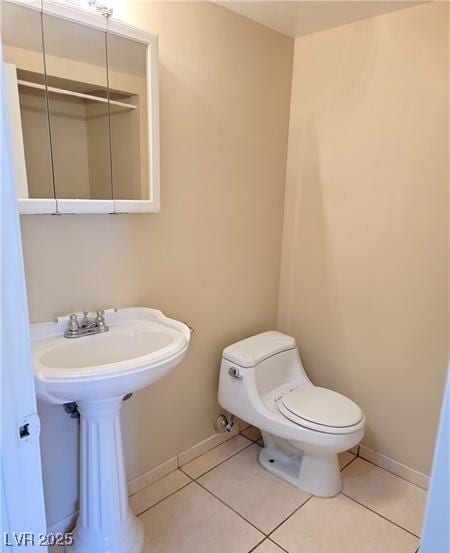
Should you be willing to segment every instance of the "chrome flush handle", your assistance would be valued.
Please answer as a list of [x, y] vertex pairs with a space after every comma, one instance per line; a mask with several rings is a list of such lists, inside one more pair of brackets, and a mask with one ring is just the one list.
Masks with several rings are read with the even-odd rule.
[[234, 378], [238, 379], [242, 379], [243, 378], [243, 374], [241, 373], [240, 369], [234, 367], [230, 367], [229, 371], [228, 369], [228, 374]]

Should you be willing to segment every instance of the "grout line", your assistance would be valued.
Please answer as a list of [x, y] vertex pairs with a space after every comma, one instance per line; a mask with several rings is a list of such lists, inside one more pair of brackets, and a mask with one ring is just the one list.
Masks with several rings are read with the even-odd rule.
[[420, 536], [417, 535], [395, 522], [364, 504], [343, 492], [341, 492], [343, 496], [344, 496], [358, 504], [368, 510], [387, 521], [401, 529], [416, 538], [420, 540]]
[[386, 468], [379, 465], [372, 461], [358, 455], [358, 457], [362, 460], [375, 466], [389, 473], [390, 474], [399, 478], [410, 484], [415, 486], [422, 490], [423, 490], [428, 493], [428, 489], [426, 489], [397, 474]]
[[[264, 535], [264, 539], [255, 546], [251, 551], [252, 551], [259, 545], [274, 531], [280, 526], [312, 497], [311, 496], [303, 503], [297, 508], [293, 512], [268, 534], [267, 534], [247, 519], [240, 513], [208, 489], [202, 483], [198, 481], [202, 477], [227, 461], [250, 447], [255, 444], [261, 447], [254, 441], [250, 440], [250, 444], [249, 444], [242, 449], [226, 459], [222, 461], [204, 473], [195, 478], [190, 477], [193, 482], [199, 485], [203, 489], [224, 505], [257, 530]], [[183, 471], [180, 466], [179, 470], [188, 476], [188, 474]]]
[[193, 482], [199, 486], [224, 505], [253, 527], [260, 533], [264, 535], [265, 538], [268, 535], [264, 532], [254, 524], [247, 519], [241, 514], [228, 504], [220, 498], [214, 495], [212, 492], [199, 482], [195, 480], [196, 481]]
[[[243, 431], [240, 431], [239, 434], [257, 444], [258, 440], [262, 439], [262, 435], [260, 434], [259, 438], [253, 439], [249, 437], [244, 434], [245, 431], [250, 429], [251, 428], [257, 428], [251, 426], [247, 428]], [[259, 443], [258, 445], [260, 445]]]
[[[135, 516], [140, 516], [144, 513], [153, 508], [166, 499], [170, 497], [190, 484], [194, 482], [199, 484], [202, 488], [208, 491], [211, 495], [215, 496], [201, 484], [196, 479], [200, 478], [217, 467], [240, 453], [254, 444], [254, 442], [250, 441], [251, 442], [242, 449], [226, 459], [222, 461], [204, 473], [203, 473], [196, 478], [193, 478], [182, 469], [182, 467], [179, 467], [170, 473], [151, 483], [143, 489], [144, 489], [156, 482], [178, 470], [188, 477], [190, 481], [180, 488], [179, 488], [165, 497], [163, 498], [153, 505], [144, 510]], [[244, 517], [235, 511], [239, 516], [245, 520]], [[226, 505], [219, 497], [218, 499], [223, 503]], [[262, 534], [263, 532], [257, 528]], [[234, 510], [231, 507], [229, 508]], [[138, 490], [141, 491], [143, 490]], [[135, 492], [138, 493], [140, 492]]]
[[133, 493], [128, 495], [128, 499], [134, 496], [144, 490], [150, 486], [172, 474], [178, 470], [179, 470], [178, 465], [175, 469], [160, 477], [150, 482], [145, 486]]
[[266, 537], [264, 537], [264, 538], [248, 551], [248, 553], [252, 553], [253, 552], [265, 541], [266, 541]]
[[340, 469], [340, 472], [343, 472], [344, 468], [345, 469], [357, 459], [357, 456], [353, 454], [354, 455], [352, 459], [345, 465]]
[[[178, 469], [188, 476], [194, 481], [198, 481], [197, 480], [213, 470], [224, 463], [237, 455], [243, 451], [254, 445], [255, 442], [250, 441], [250, 443], [238, 451], [232, 454], [232, 455], [221, 461], [195, 478], [191, 476], [183, 470], [184, 465]], [[207, 451], [205, 454], [208, 453]], [[186, 465], [188, 464], [187, 462]]]
[[315, 496], [311, 495], [281, 522], [273, 529], [267, 534], [267, 537], [270, 538], [270, 536], [288, 520], [295, 514], [307, 503]]
[[143, 510], [143, 511], [136, 515], [138, 517], [155, 507], [165, 500], [183, 489], [194, 482], [191, 478], [191, 481], [169, 494], [154, 504], [147, 508]]
[[[287, 553], [290, 553], [270, 537], [277, 530], [311, 500], [314, 496], [312, 495], [308, 498], [274, 528], [267, 534], [228, 504], [195, 479], [194, 479], [180, 469], [178, 469], [191, 480], [184, 485], [163, 498], [154, 504], [136, 515], [138, 517], [155, 507], [167, 499], [193, 483], [196, 484], [253, 527], [259, 532], [264, 535], [264, 538], [253, 547], [248, 553], [252, 552], [267, 539], [279, 547]], [[360, 502], [342, 492], [343, 497], [344, 496], [371, 512], [409, 534], [420, 540], [419, 536], [377, 512]], [[420, 546], [415, 552], [419, 553]], [[227, 459], [219, 464], [223, 464]], [[251, 444], [245, 448], [246, 450]], [[233, 457], [239, 453], [238, 451]], [[197, 478], [201, 478], [202, 475]], [[354, 461], [352, 460], [349, 464]]]
[[274, 540], [269, 537], [268, 536], [267, 540], [274, 544], [280, 549], [286, 553], [289, 553], [289, 551], [287, 550], [278, 543], [274, 541]]
[[191, 476], [183, 470], [183, 466], [178, 469], [195, 482], [199, 479], [224, 463], [237, 455], [247, 449], [253, 445], [253, 441], [240, 450], [234, 453], [229, 457], [223, 460], [195, 478]]
[[[150, 482], [132, 494], [128, 494], [129, 499], [130, 498], [155, 483], [164, 478], [168, 476], [174, 472], [181, 469], [181, 467], [186, 465], [204, 455], [236, 437], [240, 434], [240, 432], [233, 435], [228, 438], [219, 444], [213, 447], [201, 454], [195, 457], [183, 465], [179, 465], [178, 459], [179, 455], [174, 456], [177, 460], [177, 464], [176, 468], [160, 477]], [[192, 480], [194, 480], [193, 478], [183, 471], [182, 472]], [[159, 467], [154, 467], [155, 469]], [[247, 439], [251, 440], [243, 436]]]
[[[255, 528], [260, 532], [267, 538], [302, 507], [314, 496], [310, 495], [309, 497], [291, 513], [284, 519], [273, 529], [267, 534], [247, 519], [240, 513], [212, 492], [207, 488], [200, 482], [198, 480], [208, 473], [238, 454], [255, 444], [262, 447], [254, 441], [251, 441], [251, 443], [241, 450], [230, 457], [221, 462], [204, 473], [196, 478], [192, 479], [196, 483], [218, 500]], [[180, 470], [185, 474], [181, 467]]]
[[[181, 454], [176, 455], [177, 459], [177, 468], [179, 468], [182, 466], [186, 465], [191, 462], [200, 457], [213, 450], [236, 437], [241, 433], [239, 432], [235, 433], [237, 434], [233, 434], [222, 442], [198, 455], [182, 465], [179, 464], [179, 457], [183, 452], [179, 453]], [[219, 432], [218, 435], [220, 435]]]

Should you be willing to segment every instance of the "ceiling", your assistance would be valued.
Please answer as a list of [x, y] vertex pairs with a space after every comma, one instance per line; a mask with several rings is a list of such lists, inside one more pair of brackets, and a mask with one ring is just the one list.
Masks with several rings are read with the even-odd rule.
[[376, 0], [369, 1], [359, 0], [342, 1], [338, 0], [309, 0], [299, 1], [295, 0], [287, 1], [281, 0], [277, 1], [271, 0], [264, 1], [256, 0], [215, 0], [216, 3], [288, 36], [297, 37], [371, 17], [422, 3], [417, 1], [401, 0], [390, 1]]

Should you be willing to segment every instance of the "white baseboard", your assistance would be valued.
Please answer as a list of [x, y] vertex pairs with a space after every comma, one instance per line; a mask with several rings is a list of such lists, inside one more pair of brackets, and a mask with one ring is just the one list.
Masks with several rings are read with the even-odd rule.
[[363, 445], [359, 445], [359, 456], [364, 459], [371, 462], [380, 467], [385, 469], [394, 474], [428, 491], [429, 483], [429, 477], [405, 465], [371, 449]]
[[238, 434], [239, 434], [239, 425], [235, 424], [234, 428], [230, 432], [216, 433], [178, 455], [178, 466], [182, 466], [210, 450], [227, 441]]
[[129, 495], [132, 495], [144, 488], [150, 484], [162, 478], [171, 472], [172, 472], [178, 468], [178, 457], [173, 457], [167, 461], [155, 467], [149, 471], [138, 477], [132, 480], [128, 484], [128, 491]]
[[184, 465], [224, 442], [230, 439], [239, 433], [239, 424], [236, 424], [232, 431], [223, 433], [216, 433], [176, 456], [157, 466], [140, 476], [134, 479], [128, 483], [128, 491], [129, 495], [133, 495], [150, 484], [162, 478], [179, 467]]

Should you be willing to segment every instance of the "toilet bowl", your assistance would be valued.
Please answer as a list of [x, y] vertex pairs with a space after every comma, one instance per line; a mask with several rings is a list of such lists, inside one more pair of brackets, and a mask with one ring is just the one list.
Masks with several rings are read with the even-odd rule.
[[336, 392], [313, 385], [304, 370], [294, 338], [276, 331], [269, 331], [246, 339], [224, 348], [221, 365], [219, 384], [219, 402], [222, 407], [234, 415], [260, 429], [265, 443], [259, 455], [259, 462], [268, 471], [298, 487], [317, 496], [332, 497], [341, 491], [342, 483], [337, 455], [359, 443], [364, 433], [365, 418], [360, 408], [351, 400]]

